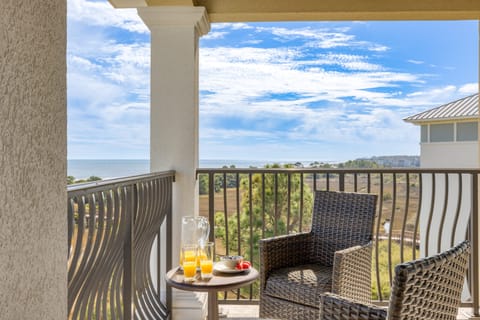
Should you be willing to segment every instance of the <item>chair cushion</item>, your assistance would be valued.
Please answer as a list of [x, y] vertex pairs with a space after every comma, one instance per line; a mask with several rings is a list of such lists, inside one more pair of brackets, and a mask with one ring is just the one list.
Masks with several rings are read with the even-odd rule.
[[332, 288], [332, 276], [333, 268], [328, 266], [324, 266], [316, 264], [308, 264], [298, 266], [278, 269], [271, 272], [267, 279], [264, 294], [274, 297], [317, 308], [319, 307], [320, 298], [320, 294], [324, 292], [331, 292]]

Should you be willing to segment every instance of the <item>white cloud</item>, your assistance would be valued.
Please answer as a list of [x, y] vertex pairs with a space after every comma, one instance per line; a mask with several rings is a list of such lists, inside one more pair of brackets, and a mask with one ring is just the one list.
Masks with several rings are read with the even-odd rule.
[[82, 24], [101, 27], [115, 27], [123, 29], [130, 32], [141, 33], [148, 33], [148, 29], [138, 15], [135, 9], [116, 9], [106, 1], [102, 2], [83, 0], [68, 0], [67, 11], [67, 18], [72, 21], [82, 22]]
[[464, 85], [459, 88], [459, 92], [466, 95], [470, 95], [473, 94], [478, 93], [479, 87], [478, 83], [469, 83]]
[[256, 27], [257, 32], [265, 32], [276, 36], [276, 40], [280, 42], [286, 42], [294, 40], [305, 40], [308, 47], [324, 49], [329, 49], [345, 47], [356, 48], [362, 48], [369, 51], [376, 52], [384, 52], [389, 50], [390, 48], [384, 45], [370, 42], [357, 40], [355, 35], [351, 33], [351, 29], [347, 27], [339, 28], [311, 28], [313, 27], [297, 28], [269, 27]]
[[328, 54], [323, 54], [319, 56], [319, 60], [315, 62], [321, 64], [334, 65], [338, 65], [345, 69], [351, 70], [362, 71], [379, 71], [383, 69], [383, 67], [379, 65], [366, 62], [368, 59], [368, 57], [359, 55], [343, 54], [336, 54], [330, 53]]
[[253, 39], [251, 40], [243, 41], [242, 44], [247, 45], [257, 45], [263, 43], [263, 40], [258, 40], [260, 39], [254, 40]]
[[212, 23], [211, 27], [213, 31], [214, 30], [221, 30], [225, 29], [238, 30], [244, 30], [253, 29], [253, 27], [245, 23]]
[[[312, 60], [294, 47], [260, 48], [238, 48], [218, 47], [201, 49], [201, 89], [210, 93], [201, 96], [201, 115], [203, 122], [200, 132], [207, 132], [201, 137], [210, 148], [215, 144], [221, 145], [222, 150], [244, 150], [239, 146], [225, 146], [217, 140], [225, 136], [227, 141], [246, 139], [258, 149], [267, 141], [272, 146], [280, 144], [285, 146], [280, 149], [296, 148], [301, 145], [316, 145], [334, 143], [338, 145], [351, 144], [352, 151], [365, 143], [378, 146], [383, 145], [390, 151], [393, 141], [400, 152], [418, 144], [418, 128], [403, 122], [403, 118], [422, 110], [450, 101], [474, 84], [459, 87], [452, 85], [428, 88], [426, 81], [430, 75], [391, 71], [382, 65], [368, 62], [369, 57], [365, 55], [331, 53], [320, 55], [317, 60]], [[249, 130], [229, 129], [227, 121], [258, 123], [259, 128]], [[340, 65], [344, 70], [327, 70], [328, 65]], [[417, 87], [416, 91], [404, 92], [404, 85]], [[280, 130], [285, 122], [289, 123], [287, 130]], [[292, 99], [285, 98], [284, 94], [292, 95]], [[228, 119], [222, 124], [219, 119]]]
[[259, 27], [257, 30], [270, 33], [275, 36], [277, 36], [277, 41], [289, 41], [299, 39], [305, 39], [309, 40], [309, 46], [327, 49], [338, 47], [346, 46], [355, 39], [354, 35], [345, 34], [345, 30], [333, 31], [322, 29], [303, 28], [301, 29], [291, 29], [276, 27], [271, 27], [267, 28]]
[[232, 23], [228, 25], [231, 27], [230, 28], [234, 30], [244, 30], [253, 29], [253, 27], [245, 23]]
[[[110, 82], [95, 74], [91, 74], [87, 72], [80, 72], [77, 70], [69, 70], [67, 79], [68, 95], [69, 100], [73, 102], [68, 105], [73, 109], [77, 106], [86, 112], [96, 113], [98, 108], [110, 104], [117, 99], [125, 100], [125, 90], [122, 87]], [[77, 103], [73, 103], [74, 100]]]
[[[68, 0], [68, 14], [69, 24], [67, 50], [68, 81], [67, 85], [68, 107], [68, 137], [70, 158], [111, 158], [119, 157], [133, 158], [148, 158], [149, 122], [150, 44], [148, 38], [143, 34], [148, 31], [138, 17], [134, 10], [116, 10], [106, 1]], [[123, 154], [118, 154], [121, 149]]]
[[83, 41], [83, 37], [71, 37], [68, 46], [68, 59], [67, 59], [69, 71], [87, 74], [93, 74], [98, 77], [103, 77], [106, 82], [111, 81], [124, 85], [126, 89], [131, 90], [141, 87], [147, 87], [149, 82], [150, 62], [150, 44], [147, 42], [124, 43], [113, 41], [101, 33]]
[[411, 100], [420, 101], [424, 102], [421, 104], [430, 103], [434, 103], [442, 101], [444, 102], [448, 102], [450, 97], [456, 94], [458, 89], [455, 85], [449, 85], [443, 87], [435, 88], [427, 90], [414, 92], [406, 95], [406, 101]]
[[418, 65], [426, 63], [423, 61], [418, 60], [410, 59], [406, 61], [409, 62], [409, 63]]
[[135, 88], [139, 86], [144, 86], [149, 83], [150, 61], [150, 47], [148, 43], [140, 44], [118, 44], [115, 43], [107, 45], [104, 49], [111, 53], [111, 55], [100, 60], [106, 64], [104, 75], [108, 78], [114, 81], [123, 83], [130, 88]]
[[275, 133], [266, 131], [254, 130], [244, 130], [232, 129], [210, 128], [202, 128], [200, 134], [200, 138], [203, 139], [226, 140], [234, 138], [257, 138], [270, 139], [275, 137]]
[[221, 39], [225, 37], [225, 35], [226, 35], [230, 34], [228, 32], [218, 31], [210, 31], [208, 34], [202, 37], [203, 40], [210, 40]]
[[390, 50], [390, 48], [388, 46], [375, 44], [370, 44], [368, 45], [368, 49], [369, 51], [380, 52], [384, 52]]
[[76, 69], [78, 70], [82, 70], [86, 72], [95, 72], [99, 71], [99, 66], [94, 63], [88, 59], [84, 57], [80, 56], [77, 56], [70, 52], [67, 56], [67, 65], [68, 71], [71, 71]]
[[[257, 114], [261, 112], [268, 112], [269, 104], [278, 104], [274, 112], [289, 112], [297, 105], [307, 106], [316, 102], [324, 103], [341, 101], [346, 97], [351, 97], [356, 101], [361, 101], [368, 105], [385, 105], [387, 98], [395, 106], [401, 106], [405, 105], [398, 96], [398, 88], [393, 94], [370, 91], [378, 87], [396, 87], [400, 83], [422, 83], [422, 79], [415, 75], [406, 73], [397, 73], [386, 71], [377, 71], [381, 67], [365, 63], [361, 57], [349, 55], [333, 55], [327, 56], [324, 62], [342, 64], [348, 71], [328, 71], [318, 68], [304, 68], [304, 64], [296, 61], [301, 53], [295, 50], [284, 48], [269, 49], [259, 48], [206, 48], [200, 51], [201, 57], [201, 89], [214, 93], [202, 97], [203, 112], [212, 113], [235, 113], [241, 111], [246, 114]], [[281, 94], [290, 92], [298, 97], [295, 101], [278, 101], [271, 98], [271, 94]], [[362, 72], [353, 72], [348, 70], [358, 68]], [[228, 109], [223, 107], [229, 105]]]

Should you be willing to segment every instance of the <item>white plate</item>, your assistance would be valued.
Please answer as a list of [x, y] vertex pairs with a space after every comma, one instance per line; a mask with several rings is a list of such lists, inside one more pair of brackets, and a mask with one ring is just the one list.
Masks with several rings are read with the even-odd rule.
[[222, 262], [218, 262], [214, 264], [214, 266], [213, 270], [218, 272], [225, 273], [239, 273], [247, 271], [249, 271], [251, 267], [247, 269], [241, 269], [231, 268], [227, 266], [223, 263]]

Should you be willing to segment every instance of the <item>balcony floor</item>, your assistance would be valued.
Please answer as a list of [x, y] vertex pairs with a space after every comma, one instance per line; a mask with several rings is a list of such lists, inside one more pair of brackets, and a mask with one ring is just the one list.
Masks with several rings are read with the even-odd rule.
[[220, 304], [219, 307], [221, 318], [226, 318], [230, 319], [243, 320], [258, 319], [259, 315], [259, 305], [236, 305]]
[[[219, 306], [221, 318], [241, 320], [249, 320], [258, 319], [259, 313], [259, 305], [231, 305], [223, 304]], [[457, 317], [458, 320], [466, 320], [471, 319], [472, 315], [472, 309], [468, 308], [461, 308]]]

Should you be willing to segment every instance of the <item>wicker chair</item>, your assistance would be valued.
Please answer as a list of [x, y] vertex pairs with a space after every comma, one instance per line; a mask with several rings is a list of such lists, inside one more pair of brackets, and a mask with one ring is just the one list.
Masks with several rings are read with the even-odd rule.
[[373, 225], [376, 209], [377, 195], [324, 191], [316, 191], [315, 196], [311, 232], [301, 233], [260, 240], [260, 317], [280, 319], [318, 319], [319, 313], [320, 294], [324, 292], [332, 292], [367, 303], [371, 300], [371, 244]]
[[470, 247], [469, 241], [465, 241], [457, 246], [441, 254], [397, 265], [395, 269], [395, 275], [388, 310], [376, 306], [366, 305], [332, 294], [321, 295], [320, 320], [357, 319], [366, 319], [377, 320], [391, 319], [400, 320], [404, 319], [415, 320], [425, 319], [432, 320], [456, 320], [461, 300], [461, 294], [469, 259]]

